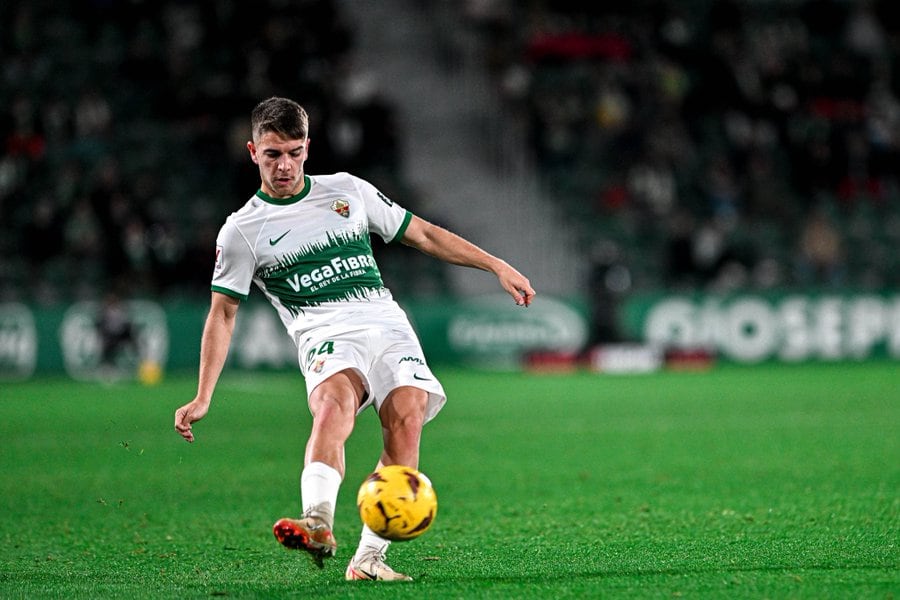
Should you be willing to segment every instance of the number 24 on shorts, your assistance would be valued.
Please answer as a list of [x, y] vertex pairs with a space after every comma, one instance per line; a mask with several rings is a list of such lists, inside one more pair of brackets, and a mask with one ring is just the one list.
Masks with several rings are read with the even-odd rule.
[[[334, 353], [334, 342], [331, 340], [326, 340], [317, 348], [313, 348], [307, 353], [306, 360], [307, 367], [317, 372], [321, 371], [325, 361], [325, 356]], [[315, 360], [317, 356], [323, 357]]]

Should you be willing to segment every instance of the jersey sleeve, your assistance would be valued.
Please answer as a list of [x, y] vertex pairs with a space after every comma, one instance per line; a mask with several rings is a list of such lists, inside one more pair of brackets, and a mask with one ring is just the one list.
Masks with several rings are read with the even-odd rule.
[[255, 257], [251, 247], [232, 220], [228, 220], [219, 231], [216, 242], [216, 257], [211, 286], [212, 291], [216, 291], [241, 300], [247, 299], [255, 270]]
[[357, 186], [366, 208], [370, 232], [377, 233], [386, 243], [397, 241], [402, 238], [412, 218], [412, 213], [394, 202], [367, 181], [355, 177]]

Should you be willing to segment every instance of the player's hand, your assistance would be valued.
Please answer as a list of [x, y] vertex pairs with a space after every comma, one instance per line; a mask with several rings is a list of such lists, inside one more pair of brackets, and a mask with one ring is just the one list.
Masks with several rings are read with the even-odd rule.
[[530, 305], [536, 293], [530, 283], [529, 279], [523, 275], [513, 267], [508, 264], [497, 274], [501, 285], [513, 298], [517, 305], [526, 307]]
[[175, 415], [175, 421], [174, 425], [177, 432], [188, 442], [194, 442], [194, 436], [192, 430], [192, 424], [201, 419], [207, 414], [209, 406], [209, 402], [195, 398], [194, 400], [176, 410]]

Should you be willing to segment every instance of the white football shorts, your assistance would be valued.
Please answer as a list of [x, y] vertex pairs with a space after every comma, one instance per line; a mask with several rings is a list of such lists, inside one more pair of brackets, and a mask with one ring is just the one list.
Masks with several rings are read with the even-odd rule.
[[358, 414], [371, 405], [379, 412], [385, 398], [394, 389], [401, 386], [417, 387], [428, 392], [425, 418], [426, 422], [434, 418], [447, 401], [445, 391], [426, 363], [420, 343], [411, 326], [402, 326], [395, 322], [386, 325], [348, 331], [326, 327], [312, 333], [298, 344], [298, 358], [301, 371], [305, 379], [308, 395], [322, 382], [332, 375], [348, 368], [355, 370], [360, 376], [368, 394], [357, 413]]

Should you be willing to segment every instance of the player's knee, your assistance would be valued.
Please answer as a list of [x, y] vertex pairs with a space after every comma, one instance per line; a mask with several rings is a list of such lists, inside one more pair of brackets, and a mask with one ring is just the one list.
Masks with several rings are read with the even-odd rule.
[[357, 406], [356, 399], [351, 395], [334, 390], [322, 389], [324, 390], [318, 390], [314, 397], [310, 399], [310, 403], [311, 411], [315, 420], [321, 422], [353, 422]]
[[394, 415], [387, 423], [383, 422], [384, 427], [390, 431], [395, 437], [418, 438], [424, 426], [424, 418], [422, 414], [416, 413], [410, 413], [412, 414]]
[[413, 388], [408, 388], [393, 392], [385, 401], [380, 412], [380, 416], [383, 427], [397, 435], [413, 435], [418, 436], [425, 422], [425, 413], [428, 397], [427, 392]]

